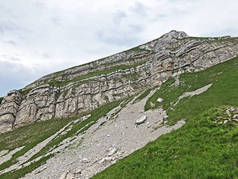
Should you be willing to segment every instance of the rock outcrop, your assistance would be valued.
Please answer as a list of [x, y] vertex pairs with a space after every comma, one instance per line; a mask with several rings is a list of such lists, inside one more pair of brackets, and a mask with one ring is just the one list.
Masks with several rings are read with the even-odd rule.
[[10, 91], [0, 104], [0, 132], [5, 132], [17, 127], [40, 120], [48, 120], [54, 118], [64, 118], [92, 110], [106, 103], [125, 98], [138, 92], [149, 86], [159, 86], [171, 76], [176, 76], [185, 72], [190, 72], [199, 71], [238, 56], [238, 38], [225, 37], [223, 38], [201, 38], [189, 37], [185, 32], [171, 31], [158, 39], [121, 53], [83, 65], [78, 66], [48, 75], [43, 77], [20, 90]]

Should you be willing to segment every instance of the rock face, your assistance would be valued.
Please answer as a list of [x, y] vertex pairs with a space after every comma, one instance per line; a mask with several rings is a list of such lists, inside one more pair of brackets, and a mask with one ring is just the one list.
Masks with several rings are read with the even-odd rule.
[[104, 104], [130, 96], [150, 86], [159, 86], [171, 76], [177, 76], [181, 73], [199, 71], [238, 56], [238, 38], [233, 38], [229, 37], [223, 38], [196, 38], [187, 36], [185, 32], [172, 31], [157, 39], [132, 49], [84, 65], [78, 66], [62, 71], [51, 74], [43, 77], [20, 90], [10, 91], [0, 104], [0, 132], [5, 132], [17, 127], [40, 120], [48, 120], [54, 118], [63, 118], [76, 115], [86, 111], [92, 110]]
[[11, 130], [14, 126], [16, 117], [17, 114], [22, 100], [22, 95], [16, 90], [15, 90], [8, 92], [8, 93], [6, 97], [5, 96], [1, 104], [0, 109], [0, 131], [2, 132]]

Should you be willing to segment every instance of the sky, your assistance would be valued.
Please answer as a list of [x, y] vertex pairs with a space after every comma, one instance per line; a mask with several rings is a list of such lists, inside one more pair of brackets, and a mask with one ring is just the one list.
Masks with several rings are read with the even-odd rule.
[[116, 53], [157, 38], [171, 30], [177, 30], [184, 31], [191, 36], [223, 36], [225, 35], [238, 36], [238, 0], [198, 0], [194, 1], [188, 0], [83, 0], [0, 0], [0, 96], [5, 96], [7, 92], [13, 89], [19, 89], [39, 78], [47, 74], [85, 63], [91, 61]]

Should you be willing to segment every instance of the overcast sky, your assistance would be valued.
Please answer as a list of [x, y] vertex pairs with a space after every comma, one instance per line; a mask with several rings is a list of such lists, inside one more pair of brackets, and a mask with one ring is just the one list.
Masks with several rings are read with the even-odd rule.
[[83, 0], [0, 0], [0, 96], [5, 96], [8, 90], [21, 88], [40, 77], [47, 74], [113, 54], [159, 37], [163, 34], [173, 29], [184, 31], [189, 35], [194, 36], [220, 36], [225, 35], [238, 36], [238, 0], [198, 0], [194, 1], [188, 0]]

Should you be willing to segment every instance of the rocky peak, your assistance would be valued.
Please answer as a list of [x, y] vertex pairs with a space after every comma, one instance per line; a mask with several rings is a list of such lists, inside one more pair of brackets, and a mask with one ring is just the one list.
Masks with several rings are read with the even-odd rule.
[[174, 39], [181, 39], [185, 37], [189, 37], [188, 36], [184, 31], [180, 31], [172, 30], [171, 31], [163, 35], [162, 38], [162, 39], [166, 40], [165, 39], [169, 40]]
[[187, 37], [189, 36], [185, 33], [186, 32], [173, 30], [165, 34], [158, 39], [157, 43], [156, 43], [154, 48], [158, 51], [163, 50], [170, 49], [168, 48], [172, 45], [171, 44], [175, 43], [179, 40], [185, 37]]

